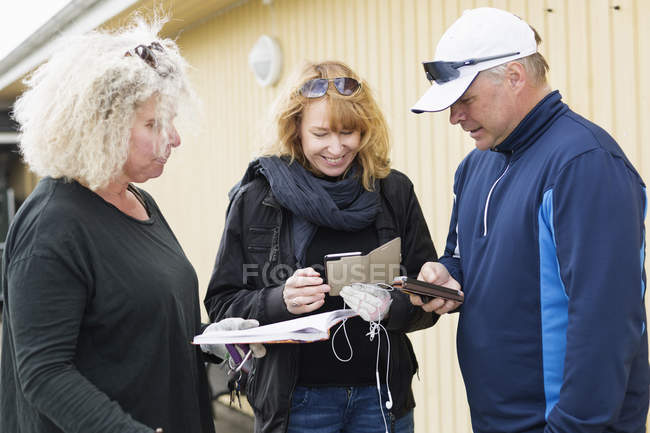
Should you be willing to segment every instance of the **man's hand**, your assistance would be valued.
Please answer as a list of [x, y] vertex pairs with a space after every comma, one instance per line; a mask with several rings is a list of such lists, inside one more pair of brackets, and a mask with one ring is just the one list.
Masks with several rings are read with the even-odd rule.
[[[443, 264], [436, 262], [427, 262], [422, 267], [417, 279], [422, 281], [447, 287], [453, 289], [460, 290], [461, 286], [448, 272]], [[424, 311], [429, 312], [433, 312], [439, 315], [445, 314], [458, 308], [462, 304], [455, 301], [439, 298], [435, 298], [425, 304], [419, 295], [409, 294], [410, 300], [413, 305], [421, 306]]]

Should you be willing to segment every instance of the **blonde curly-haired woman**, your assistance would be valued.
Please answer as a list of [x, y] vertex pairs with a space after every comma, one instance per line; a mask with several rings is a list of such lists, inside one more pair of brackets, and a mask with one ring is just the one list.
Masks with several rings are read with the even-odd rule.
[[[129, 27], [112, 33], [98, 31], [70, 40], [27, 80], [28, 89], [15, 104], [15, 117], [21, 129], [20, 149], [29, 167], [43, 178], [16, 215], [5, 244], [3, 286], [4, 303], [0, 396], [0, 431], [8, 433], [89, 433], [214, 432], [203, 351], [189, 343], [201, 329], [196, 273], [150, 194], [133, 185], [160, 176], [180, 139], [173, 122], [178, 109], [191, 105], [194, 96], [186, 75], [186, 64], [173, 41], [157, 37], [162, 22], [148, 24], [140, 20]], [[216, 346], [204, 348], [213, 355], [224, 354]], [[238, 327], [257, 326], [240, 320]]]

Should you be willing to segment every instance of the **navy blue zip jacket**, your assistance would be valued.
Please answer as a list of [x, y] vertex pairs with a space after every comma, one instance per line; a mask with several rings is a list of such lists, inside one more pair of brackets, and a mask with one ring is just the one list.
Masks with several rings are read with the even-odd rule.
[[459, 358], [469, 401], [474, 432], [497, 432], [644, 432], [649, 400], [649, 366], [645, 307], [644, 222], [646, 203], [644, 183], [613, 138], [597, 126], [568, 109], [556, 90], [545, 97], [494, 151], [472, 151], [458, 166], [454, 186], [455, 200], [443, 263], [464, 288], [465, 302], [460, 312], [457, 342]]

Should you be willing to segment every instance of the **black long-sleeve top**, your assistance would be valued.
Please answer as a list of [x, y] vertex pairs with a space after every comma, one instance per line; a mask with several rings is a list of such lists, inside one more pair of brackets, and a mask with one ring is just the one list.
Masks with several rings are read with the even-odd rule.
[[161, 426], [166, 433], [214, 433], [209, 400], [209, 392], [200, 349], [189, 344], [201, 327], [196, 274], [153, 199], [141, 190], [131, 189], [141, 195], [150, 218], [142, 221], [129, 217], [88, 189], [75, 182], [44, 178], [21, 207], [8, 234], [4, 259], [3, 291], [5, 303], [4, 309], [0, 389], [0, 431], [10, 433], [130, 433], [151, 432]]

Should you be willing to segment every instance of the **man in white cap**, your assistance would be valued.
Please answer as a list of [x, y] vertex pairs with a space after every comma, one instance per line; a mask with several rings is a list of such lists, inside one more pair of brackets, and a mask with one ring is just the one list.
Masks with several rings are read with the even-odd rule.
[[[649, 398], [648, 346], [645, 308], [644, 223], [646, 205], [645, 184], [612, 137], [599, 127], [568, 109], [557, 90], [552, 92], [546, 81], [547, 63], [537, 51], [539, 36], [526, 22], [505, 11], [489, 8], [466, 11], [444, 34], [437, 47], [435, 61], [423, 63], [431, 87], [411, 110], [415, 112], [450, 110], [450, 123], [459, 124], [475, 140], [476, 148], [458, 165], [454, 185], [455, 198], [445, 253], [438, 263], [424, 264], [419, 279], [461, 289], [466, 293], [459, 320], [457, 347], [475, 432], [645, 432]], [[442, 311], [450, 301], [435, 299], [425, 304], [415, 295], [410, 300], [428, 311]]]

